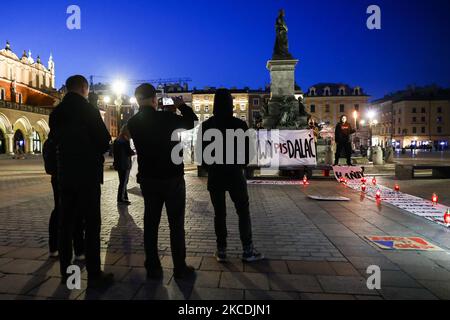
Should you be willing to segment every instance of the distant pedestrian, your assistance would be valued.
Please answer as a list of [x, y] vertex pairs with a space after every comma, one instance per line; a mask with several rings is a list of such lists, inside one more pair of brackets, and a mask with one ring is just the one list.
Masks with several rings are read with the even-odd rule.
[[60, 268], [63, 284], [68, 279], [67, 269], [72, 263], [72, 246], [74, 230], [79, 219], [84, 220], [85, 226], [86, 264], [89, 288], [103, 288], [113, 284], [113, 274], [106, 274], [101, 270], [100, 247], [101, 216], [100, 201], [103, 178], [104, 155], [107, 151], [111, 138], [98, 110], [88, 102], [89, 88], [89, 82], [82, 76], [72, 76], [66, 82], [67, 93], [60, 104], [55, 108], [50, 117], [50, 133], [49, 138], [54, 141], [57, 152], [57, 181], [60, 201], [59, 212], [59, 246]]
[[247, 143], [235, 145], [234, 155], [241, 154], [245, 154], [246, 164], [239, 164], [235, 158], [235, 164], [228, 164], [227, 149], [227, 136], [226, 132], [228, 129], [237, 130], [241, 129], [246, 133], [249, 129], [247, 123], [233, 116], [233, 98], [230, 92], [225, 89], [218, 89], [215, 95], [214, 108], [214, 116], [203, 123], [198, 142], [202, 146], [201, 151], [205, 149], [209, 143], [204, 141], [203, 136], [209, 129], [218, 130], [222, 133], [224, 150], [223, 151], [221, 163], [210, 164], [202, 163], [208, 172], [208, 188], [215, 213], [215, 229], [217, 240], [217, 249], [215, 256], [218, 262], [223, 262], [227, 261], [227, 239], [228, 235], [226, 221], [226, 192], [228, 191], [235, 206], [237, 214], [239, 218], [239, 229], [243, 250], [242, 260], [246, 262], [251, 262], [264, 259], [264, 256], [255, 249], [253, 243], [251, 219], [249, 205], [249, 198], [246, 179], [244, 173], [244, 168], [248, 165], [249, 155], [249, 146]]
[[132, 156], [135, 154], [130, 145], [130, 134], [127, 126], [124, 126], [121, 131], [120, 135], [115, 141], [113, 145], [114, 165], [114, 169], [118, 172], [120, 185], [119, 185], [117, 199], [118, 204], [129, 205], [132, 203], [129, 200], [127, 189], [130, 173], [132, 165]]
[[342, 116], [339, 123], [337, 124], [335, 132], [335, 140], [337, 145], [336, 148], [335, 162], [334, 164], [335, 166], [339, 165], [339, 161], [343, 151], [345, 157], [347, 161], [347, 166], [352, 166], [352, 162], [351, 158], [352, 152], [352, 148], [350, 140], [351, 135], [357, 132], [352, 128], [351, 124], [347, 122], [347, 116]]

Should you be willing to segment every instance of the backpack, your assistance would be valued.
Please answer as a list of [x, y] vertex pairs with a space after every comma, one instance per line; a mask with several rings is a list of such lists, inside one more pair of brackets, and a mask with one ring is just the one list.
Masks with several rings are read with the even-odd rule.
[[54, 141], [55, 140], [48, 138], [50, 139], [47, 139], [43, 146], [43, 155], [45, 170], [48, 175], [52, 175], [52, 176], [57, 174], [57, 170], [56, 149], [56, 145]]

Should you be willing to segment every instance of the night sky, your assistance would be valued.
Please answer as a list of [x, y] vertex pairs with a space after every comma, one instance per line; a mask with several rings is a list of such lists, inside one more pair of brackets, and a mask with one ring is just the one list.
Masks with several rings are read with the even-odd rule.
[[[223, 1], [203, 0], [127, 0], [102, 1], [66, 0], [22, 0], [18, 1], [1, 1], [0, 42], [9, 40], [14, 51], [20, 56], [24, 49], [31, 49], [34, 59], [39, 53], [45, 64], [51, 51], [56, 63], [57, 86], [61, 86], [67, 76], [75, 73], [103, 76], [109, 78], [121, 77], [125, 79], [149, 79], [173, 77], [189, 77], [193, 79], [191, 85], [199, 88], [210, 86], [264, 87], [270, 80], [265, 66], [272, 53], [275, 37], [274, 22], [280, 7], [285, 8], [289, 31], [290, 51], [300, 62], [296, 75], [297, 83], [305, 90], [317, 82], [345, 82], [351, 85], [360, 85], [375, 99], [389, 92], [401, 89], [410, 84], [422, 85], [432, 83], [450, 87], [450, 0], [370, 0], [324, 0], [320, 1], [282, 0]], [[372, 4], [380, 5], [382, 12], [382, 31], [371, 31], [366, 28], [366, 8]], [[72, 4], [80, 5], [82, 12], [82, 28], [79, 32], [66, 29], [66, 8]], [[96, 82], [108, 80], [103, 78], [95, 78]]]

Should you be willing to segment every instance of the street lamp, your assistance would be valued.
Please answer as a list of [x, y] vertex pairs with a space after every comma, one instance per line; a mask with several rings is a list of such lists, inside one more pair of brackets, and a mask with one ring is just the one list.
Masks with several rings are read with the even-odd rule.
[[120, 133], [121, 123], [122, 119], [121, 118], [121, 108], [123, 103], [122, 96], [125, 93], [126, 89], [126, 83], [121, 80], [117, 80], [113, 82], [112, 86], [112, 90], [113, 92], [116, 96], [114, 103], [116, 107], [117, 117], [117, 132], [116, 137], [118, 137]]

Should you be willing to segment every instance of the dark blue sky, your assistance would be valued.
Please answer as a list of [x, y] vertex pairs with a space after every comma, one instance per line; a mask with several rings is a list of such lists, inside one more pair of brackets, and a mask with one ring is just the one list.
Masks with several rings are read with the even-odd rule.
[[[151, 79], [163, 77], [192, 77], [192, 86], [239, 86], [262, 87], [269, 82], [269, 74], [265, 68], [267, 60], [271, 57], [275, 37], [274, 22], [279, 8], [285, 7], [288, 27], [291, 53], [300, 60], [296, 75], [297, 81], [304, 90], [317, 82], [344, 82], [354, 85], [360, 85], [375, 98], [410, 84], [422, 85], [432, 83], [450, 87], [450, 1], [446, 0], [324, 0], [320, 1], [286, 0], [228, 0], [224, 1], [202, 0], [116, 0], [112, 1], [58, 0], [23, 0], [2, 2], [2, 18], [0, 22], [0, 41], [9, 39], [15, 52], [19, 54], [25, 49], [31, 49], [35, 58], [38, 53], [46, 63], [51, 50], [56, 61], [57, 85], [61, 85], [67, 76], [76, 73], [133, 79]], [[66, 27], [66, 8], [71, 4], [80, 5], [82, 12], [82, 31], [69, 31]], [[382, 10], [382, 31], [371, 31], [366, 28], [366, 9], [371, 4], [378, 4]]]

